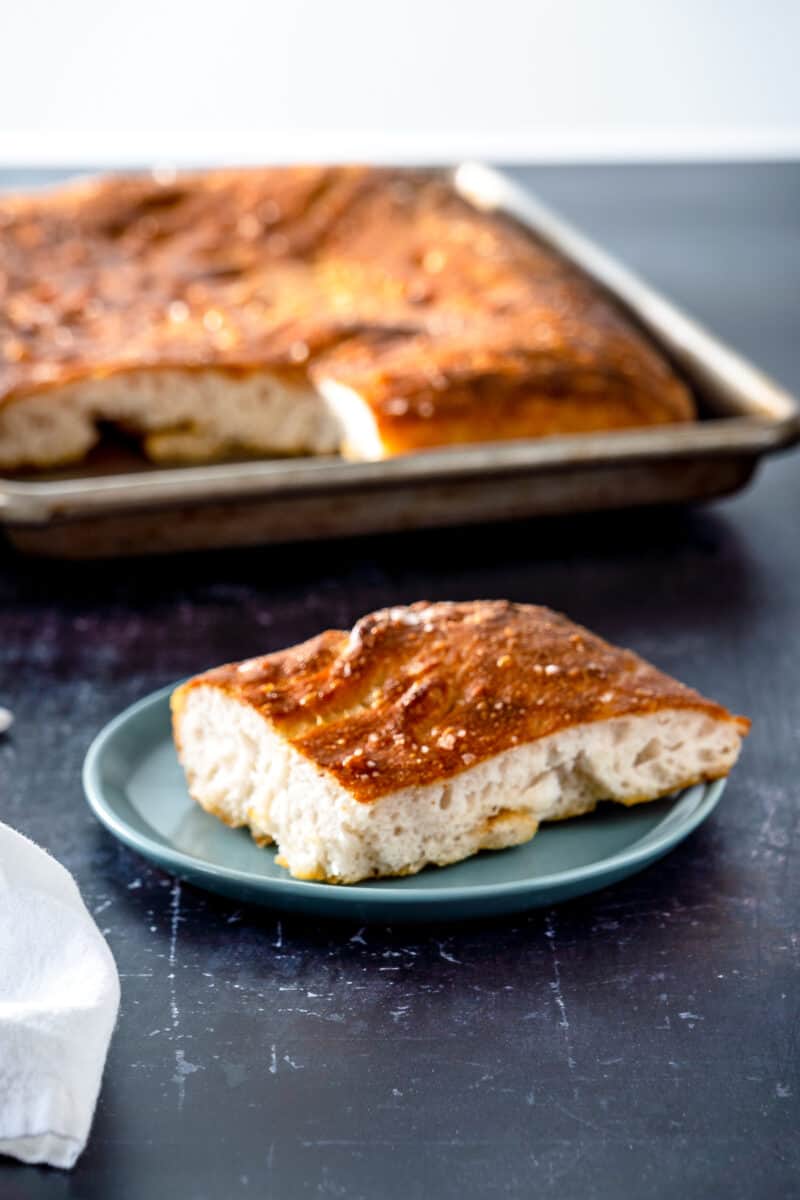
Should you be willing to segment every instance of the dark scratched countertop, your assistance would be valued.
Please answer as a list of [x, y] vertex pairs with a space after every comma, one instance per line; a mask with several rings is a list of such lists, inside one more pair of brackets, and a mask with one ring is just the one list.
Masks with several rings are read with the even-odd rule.
[[[90, 1145], [72, 1174], [1, 1162], [1, 1200], [213, 1200], [314, 1197], [384, 1200], [557, 1196], [562, 1200], [788, 1197], [800, 1194], [798, 1083], [800, 880], [800, 457], [792, 454], [767, 463], [746, 493], [704, 510], [612, 515], [311, 546], [90, 565], [32, 562], [0, 547], [0, 702], [14, 709], [17, 723], [0, 744], [0, 817], [49, 848], [73, 873], [113, 950], [122, 976], [123, 999]], [[212, 663], [284, 646], [382, 605], [416, 599], [503, 597], [552, 605], [755, 719], [753, 732], [718, 810], [689, 840], [652, 868], [608, 890], [549, 911], [485, 922], [408, 928], [324, 923], [243, 907], [175, 882], [118, 843], [97, 824], [83, 801], [79, 768], [92, 735], [120, 708], [158, 687]], [[541, 194], [793, 389], [800, 392], [800, 165], [530, 169], [519, 173]], [[31, 173], [6, 172], [0, 183], [32, 182]]]

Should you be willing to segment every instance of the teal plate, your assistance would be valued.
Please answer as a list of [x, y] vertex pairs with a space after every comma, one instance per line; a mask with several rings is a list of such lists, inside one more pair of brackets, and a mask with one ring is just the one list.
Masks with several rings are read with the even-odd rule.
[[240, 900], [319, 916], [383, 921], [456, 919], [487, 916], [549, 905], [606, 887], [646, 866], [680, 842], [705, 819], [718, 803], [725, 781], [690, 788], [674, 797], [630, 808], [607, 804], [586, 817], [544, 826], [531, 842], [509, 850], [483, 853], [447, 868], [429, 868], [415, 876], [344, 886], [294, 880], [274, 862], [274, 848], [258, 848], [245, 829], [231, 830], [191, 801], [172, 741], [167, 688], [133, 705], [106, 726], [91, 745], [84, 766], [84, 786], [90, 805], [101, 822], [126, 844], [174, 874], [198, 886]]

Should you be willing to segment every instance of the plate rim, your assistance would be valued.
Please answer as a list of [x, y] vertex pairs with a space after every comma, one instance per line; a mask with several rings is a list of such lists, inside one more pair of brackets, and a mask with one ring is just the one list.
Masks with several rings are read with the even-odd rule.
[[593, 862], [535, 878], [494, 883], [460, 884], [447, 887], [406, 886], [401, 890], [375, 889], [376, 879], [339, 887], [322, 882], [259, 875], [234, 867], [224, 867], [196, 857], [141, 833], [125, 822], [106, 798], [101, 776], [103, 756], [118, 732], [145, 711], [163, 704], [183, 679], [148, 694], [126, 707], [102, 727], [91, 741], [83, 762], [82, 781], [85, 797], [95, 817], [114, 836], [149, 860], [163, 864], [170, 862], [179, 876], [181, 869], [194, 876], [201, 875], [248, 885], [267, 892], [277, 889], [281, 894], [323, 898], [335, 905], [352, 903], [412, 905], [423, 902], [435, 905], [479, 898], [507, 898], [534, 894], [612, 874], [615, 870], [645, 865], [663, 855], [691, 834], [711, 813], [717, 805], [727, 782], [725, 777], [692, 785], [678, 794], [684, 798], [697, 791], [697, 801], [676, 826], [658, 834], [658, 827], [628, 848]]

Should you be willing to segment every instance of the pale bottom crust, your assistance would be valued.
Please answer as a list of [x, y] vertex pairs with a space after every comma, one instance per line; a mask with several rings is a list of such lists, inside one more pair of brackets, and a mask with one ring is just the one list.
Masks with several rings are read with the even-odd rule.
[[280, 862], [298, 879], [350, 884], [369, 878], [414, 874], [428, 865], [448, 865], [480, 852], [518, 845], [533, 838], [541, 822], [582, 815], [593, 810], [601, 799], [632, 805], [664, 796], [695, 783], [727, 775], [739, 754], [741, 739], [734, 719], [717, 719], [700, 710], [674, 709], [577, 726], [503, 752], [442, 781], [390, 793], [369, 804], [356, 801], [339, 783], [288, 744], [255, 709], [230, 697], [218, 688], [205, 684], [179, 694], [175, 709], [176, 736], [191, 795], [203, 808], [233, 827], [248, 826], [257, 843], [277, 842]]
[[[474, 830], [476, 841], [474, 849], [466, 854], [458, 853], [455, 857], [439, 858], [400, 868], [385, 877], [401, 877], [416, 874], [429, 866], [444, 867], [484, 851], [498, 851], [520, 845], [532, 840], [542, 825], [587, 815], [596, 809], [601, 800], [595, 800], [584, 804], [577, 803], [566, 810], [538, 820], [527, 810], [500, 809], [496, 814], [485, 819], [481, 828]], [[289, 862], [283, 854], [277, 853], [274, 861], [298, 879], [331, 884], [350, 884], [360, 881], [319, 873], [301, 874], [292, 870]], [[629, 807], [661, 799], [682, 789], [723, 776], [709, 776], [686, 781], [677, 788], [672, 788], [657, 795], [642, 796], [615, 801]], [[268, 847], [275, 844], [275, 839], [268, 835], [258, 836], [250, 834], [260, 847]], [[236, 827], [223, 813], [214, 811], [213, 815], [229, 826]], [[370, 878], [381, 877], [376, 871]]]

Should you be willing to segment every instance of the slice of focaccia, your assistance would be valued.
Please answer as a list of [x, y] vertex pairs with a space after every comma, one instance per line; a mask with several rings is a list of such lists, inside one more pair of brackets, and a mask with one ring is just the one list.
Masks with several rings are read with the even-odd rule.
[[655, 669], [632, 652], [614, 647], [549, 609], [500, 601], [421, 604], [379, 610], [360, 619], [351, 631], [330, 630], [294, 648], [206, 672], [177, 688], [172, 701], [175, 738], [193, 799], [231, 826], [248, 825], [257, 842], [277, 842], [282, 862], [296, 878], [350, 883], [372, 877], [415, 873], [428, 864], [450, 864], [484, 849], [501, 849], [531, 839], [541, 821], [581, 815], [608, 798], [629, 805], [663, 796], [694, 783], [727, 775], [736, 760], [750, 723]]

